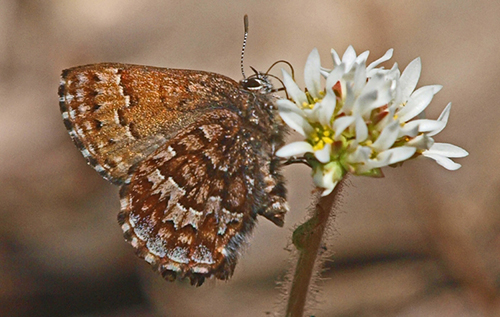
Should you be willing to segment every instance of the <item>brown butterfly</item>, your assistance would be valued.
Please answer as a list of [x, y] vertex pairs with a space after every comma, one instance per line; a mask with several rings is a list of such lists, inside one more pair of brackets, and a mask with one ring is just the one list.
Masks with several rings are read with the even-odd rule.
[[280, 172], [280, 161], [273, 153], [283, 145], [284, 124], [279, 117], [274, 102], [274, 91], [266, 73], [256, 73], [238, 82], [219, 74], [201, 71], [171, 69], [133, 65], [108, 63], [76, 67], [63, 71], [59, 92], [60, 107], [65, 125], [71, 137], [90, 165], [106, 179], [120, 186], [121, 208], [118, 218], [126, 239], [136, 250], [138, 255], [149, 263], [168, 280], [188, 277], [193, 285], [201, 285], [205, 278], [213, 276], [224, 281], [232, 275], [238, 258], [240, 245], [246, 240], [254, 226], [257, 215], [261, 215], [282, 227], [287, 209], [286, 192]]

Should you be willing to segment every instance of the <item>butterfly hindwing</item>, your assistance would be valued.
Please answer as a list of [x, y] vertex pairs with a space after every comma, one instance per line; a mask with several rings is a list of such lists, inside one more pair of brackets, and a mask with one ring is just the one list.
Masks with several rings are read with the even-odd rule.
[[253, 227], [256, 213], [252, 208], [255, 202], [250, 194], [254, 190], [255, 180], [245, 176], [248, 172], [257, 168], [255, 159], [238, 150], [246, 146], [241, 134], [243, 132], [241, 120], [233, 111], [221, 109], [209, 112], [158, 149], [147, 159], [137, 165], [129, 181], [122, 188], [120, 222], [127, 238], [145, 260], [149, 262], [163, 274], [174, 278], [178, 276], [191, 278], [192, 283], [201, 284], [205, 277], [215, 276], [220, 279], [227, 279], [232, 275], [238, 254], [238, 247]]

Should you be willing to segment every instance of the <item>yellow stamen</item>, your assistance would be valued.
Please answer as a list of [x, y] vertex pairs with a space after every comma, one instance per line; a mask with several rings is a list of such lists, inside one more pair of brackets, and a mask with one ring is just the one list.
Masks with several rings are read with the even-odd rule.
[[322, 136], [322, 141], [328, 144], [332, 144], [333, 143], [333, 139], [332, 139], [328, 137], [324, 136], [323, 138]]
[[320, 150], [324, 148], [325, 144], [321, 139], [317, 144], [313, 146], [313, 150], [318, 151], [316, 150]]

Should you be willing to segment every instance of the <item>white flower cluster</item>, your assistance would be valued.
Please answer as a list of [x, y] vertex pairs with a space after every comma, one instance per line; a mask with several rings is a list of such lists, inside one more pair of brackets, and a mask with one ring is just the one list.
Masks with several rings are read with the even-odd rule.
[[[467, 152], [461, 148], [447, 143], [435, 143], [432, 137], [444, 129], [448, 120], [451, 104], [447, 105], [437, 120], [424, 119], [423, 112], [434, 96], [443, 87], [438, 85], [425, 86], [415, 90], [421, 71], [421, 63], [419, 58], [412, 61], [401, 74], [396, 63], [391, 69], [375, 68], [392, 57], [392, 49], [388, 50], [384, 56], [367, 66], [368, 50], [357, 56], [354, 49], [350, 46], [341, 59], [333, 48], [332, 53], [334, 66], [333, 70], [321, 68], [319, 52], [315, 49], [310, 53], [305, 66], [305, 78], [306, 90], [302, 91], [287, 72], [283, 70], [283, 80], [289, 99], [281, 99], [277, 102], [281, 116], [287, 125], [304, 136], [306, 140], [287, 144], [276, 152], [279, 157], [288, 158], [303, 155], [313, 168], [313, 178], [316, 185], [324, 189], [323, 195], [329, 194], [346, 173], [378, 177], [383, 176], [380, 168], [420, 156], [431, 158], [447, 169], [455, 170], [462, 166], [449, 159], [468, 156]], [[325, 78], [325, 89], [321, 84], [321, 77]]]

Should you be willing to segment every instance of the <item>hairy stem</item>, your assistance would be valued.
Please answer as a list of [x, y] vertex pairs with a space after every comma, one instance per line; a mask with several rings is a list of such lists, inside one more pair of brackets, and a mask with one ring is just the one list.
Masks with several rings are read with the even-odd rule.
[[319, 250], [324, 237], [325, 231], [329, 223], [329, 218], [334, 215], [333, 211], [337, 196], [342, 186], [342, 181], [336, 187], [329, 195], [319, 198], [312, 217], [295, 230], [292, 237], [292, 241], [299, 253], [298, 260], [293, 277], [287, 305], [286, 314], [287, 317], [302, 317], [304, 313], [305, 307], [315, 268], [320, 268], [318, 261]]

